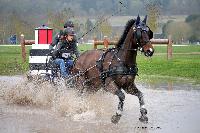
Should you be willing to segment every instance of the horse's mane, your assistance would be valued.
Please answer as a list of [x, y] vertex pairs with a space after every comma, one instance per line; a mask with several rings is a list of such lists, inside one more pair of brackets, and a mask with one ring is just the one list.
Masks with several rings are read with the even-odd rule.
[[116, 43], [116, 48], [120, 48], [123, 44], [129, 31], [129, 30], [135, 22], [135, 19], [130, 19], [132, 20], [129, 20], [126, 24], [124, 31], [119, 40], [117, 44]]

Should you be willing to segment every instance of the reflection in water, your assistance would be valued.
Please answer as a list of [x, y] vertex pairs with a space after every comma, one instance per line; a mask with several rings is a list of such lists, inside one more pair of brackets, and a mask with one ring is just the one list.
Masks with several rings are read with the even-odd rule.
[[143, 124], [138, 120], [140, 112], [139, 111], [139, 105], [137, 97], [130, 95], [126, 95], [123, 115], [119, 124], [115, 125], [110, 122], [110, 118], [116, 110], [118, 99], [111, 94], [103, 91], [100, 91], [93, 95], [78, 96], [76, 92], [70, 88], [66, 88], [62, 83], [57, 86], [53, 86], [47, 83], [26, 82], [28, 81], [21, 76], [15, 77], [0, 77], [0, 133], [14, 133], [18, 132], [23, 133], [33, 133], [37, 132], [42, 133], [68, 132], [77, 133], [91, 133], [95, 132], [100, 133], [119, 133], [123, 132], [130, 133], [134, 132], [137, 133], [162, 132], [160, 133], [177, 132], [200, 132], [200, 128], [197, 123], [200, 123], [200, 95], [199, 86], [192, 83], [181, 80], [163, 80], [156, 82], [152, 80], [148, 81], [142, 80], [137, 81], [136, 83], [138, 87], [144, 94], [146, 102], [146, 106], [148, 110], [149, 122], [148, 124]]

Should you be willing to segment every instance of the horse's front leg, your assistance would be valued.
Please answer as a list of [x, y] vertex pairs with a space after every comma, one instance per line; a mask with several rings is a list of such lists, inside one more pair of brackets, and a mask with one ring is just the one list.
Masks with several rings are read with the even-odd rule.
[[144, 97], [142, 92], [139, 90], [138, 89], [135, 84], [133, 84], [129, 86], [127, 90], [126, 88], [125, 91], [129, 94], [131, 94], [137, 96], [139, 100], [140, 107], [140, 111], [141, 115], [139, 119], [141, 122], [147, 123], [148, 121], [147, 113], [147, 109], [145, 107]]
[[123, 108], [125, 97], [124, 93], [120, 90], [122, 89], [118, 89], [115, 93], [115, 95], [117, 95], [119, 99], [118, 109], [115, 115], [112, 116], [111, 121], [116, 124], [116, 122], [117, 124], [120, 119], [122, 115]]
[[118, 123], [122, 115], [123, 108], [125, 97], [124, 93], [122, 92], [120, 88], [115, 85], [115, 83], [111, 82], [108, 80], [105, 81], [107, 82], [105, 86], [105, 90], [110, 92], [113, 93], [113, 94], [118, 96], [119, 100], [118, 108], [115, 114], [115, 115], [112, 116], [111, 121], [111, 122], [115, 124]]

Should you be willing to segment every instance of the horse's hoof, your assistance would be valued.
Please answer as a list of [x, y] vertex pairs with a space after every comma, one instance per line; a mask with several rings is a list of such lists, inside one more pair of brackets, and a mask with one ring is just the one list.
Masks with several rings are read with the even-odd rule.
[[146, 115], [147, 113], [147, 109], [146, 108], [142, 108], [140, 109], [141, 115]]
[[146, 115], [142, 115], [139, 119], [142, 123], [148, 123], [148, 117]]
[[121, 115], [119, 114], [115, 114], [117, 115], [113, 115], [111, 119], [111, 122], [115, 124], [117, 124], [119, 122]]

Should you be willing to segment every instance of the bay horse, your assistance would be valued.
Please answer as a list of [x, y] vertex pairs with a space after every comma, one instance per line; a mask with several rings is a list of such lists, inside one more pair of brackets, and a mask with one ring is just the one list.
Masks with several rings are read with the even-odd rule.
[[153, 36], [153, 32], [150, 29], [146, 24], [147, 18], [146, 15], [143, 21], [140, 20], [140, 16], [138, 15], [137, 19], [132, 19], [128, 21], [126, 25], [123, 33], [115, 48], [111, 48], [105, 51], [101, 49], [95, 50], [90, 50], [83, 53], [80, 56], [76, 61], [74, 68], [76, 71], [83, 72], [79, 79], [79, 83], [80, 83], [89, 91], [97, 91], [103, 87], [107, 91], [113, 94], [118, 96], [119, 100], [118, 109], [115, 115], [112, 116], [111, 121], [114, 123], [118, 123], [122, 114], [125, 97], [124, 92], [123, 94], [122, 89], [127, 93], [138, 97], [140, 106], [140, 111], [141, 115], [139, 119], [142, 122], [148, 122], [147, 111], [144, 105], [145, 105], [144, 101], [143, 94], [136, 86], [134, 82], [136, 76], [138, 71], [136, 63], [137, 50], [141, 50], [144, 54], [144, 55], [149, 57], [153, 55], [154, 49], [150, 41]]

